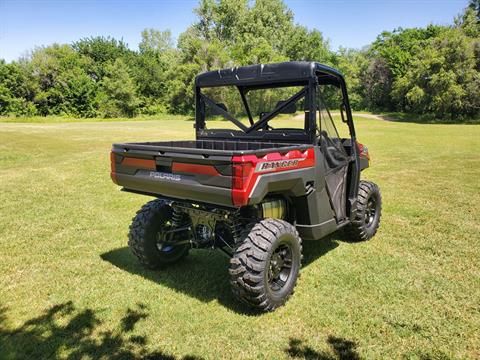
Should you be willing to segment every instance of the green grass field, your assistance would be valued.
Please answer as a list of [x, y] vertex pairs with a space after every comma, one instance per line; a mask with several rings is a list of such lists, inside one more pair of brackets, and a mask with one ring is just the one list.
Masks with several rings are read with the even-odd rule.
[[424, 125], [357, 118], [358, 140], [368, 145], [372, 158], [371, 167], [362, 176], [379, 183], [383, 194], [383, 217], [378, 235], [367, 243], [348, 243], [340, 233], [324, 240], [305, 244], [304, 267], [294, 295], [286, 306], [268, 314], [253, 314], [231, 298], [227, 272], [228, 260], [221, 252], [193, 251], [185, 261], [162, 272], [144, 270], [126, 248], [128, 226], [137, 209], [150, 198], [121, 192], [109, 179], [109, 151], [112, 142], [193, 138], [192, 122], [177, 117], [175, 121], [141, 121], [46, 123], [0, 123], [0, 359], [107, 358], [263, 359], [302, 358], [313, 359], [480, 358], [480, 125]]

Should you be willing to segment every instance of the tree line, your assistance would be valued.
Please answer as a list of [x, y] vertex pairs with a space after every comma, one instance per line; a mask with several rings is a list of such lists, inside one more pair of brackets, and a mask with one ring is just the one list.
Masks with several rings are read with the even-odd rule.
[[138, 50], [131, 50], [124, 41], [108, 37], [83, 38], [71, 44], [57, 44], [35, 48], [30, 54], [10, 63], [0, 60], [0, 115], [18, 116], [53, 115], [80, 117], [131, 117], [142, 114], [152, 115], [162, 113], [192, 114], [194, 110], [193, 85], [194, 77], [202, 71], [244, 65], [295, 60], [314, 60], [340, 69], [347, 79], [351, 104], [355, 110], [395, 111], [430, 115], [450, 122], [480, 116], [480, 0], [471, 0], [463, 12], [453, 20], [452, 25], [430, 25], [424, 28], [397, 29], [381, 33], [373, 43], [362, 49], [341, 48], [337, 51], [332, 50], [328, 41], [320, 31], [295, 24], [292, 11], [280, 0], [201, 0], [196, 10], [197, 21], [180, 35], [175, 45], [169, 30], [144, 29]]

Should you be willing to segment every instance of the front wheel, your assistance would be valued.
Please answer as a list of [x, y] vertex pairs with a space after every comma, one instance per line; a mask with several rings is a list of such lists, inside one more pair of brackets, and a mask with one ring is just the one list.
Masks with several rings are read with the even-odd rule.
[[[172, 228], [172, 208], [164, 200], [156, 199], [145, 204], [137, 213], [130, 226], [129, 239], [128, 244], [132, 252], [144, 266], [154, 269], [168, 265], [178, 261], [188, 255], [190, 245], [184, 243], [176, 245], [175, 240], [180, 241], [189, 235], [181, 232], [171, 232]], [[175, 238], [172, 238], [172, 233]]]
[[360, 181], [359, 186], [355, 219], [345, 228], [349, 240], [357, 242], [360, 241], [365, 241], [373, 237], [377, 231], [380, 223], [382, 204], [381, 194], [379, 188], [375, 183], [366, 181]]
[[238, 299], [252, 307], [264, 311], [271, 311], [283, 305], [292, 294], [298, 278], [301, 265], [302, 253], [301, 239], [294, 226], [285, 221], [276, 219], [264, 219], [256, 223], [250, 224], [243, 234], [242, 240], [236, 249], [231, 259], [229, 271], [233, 293]]

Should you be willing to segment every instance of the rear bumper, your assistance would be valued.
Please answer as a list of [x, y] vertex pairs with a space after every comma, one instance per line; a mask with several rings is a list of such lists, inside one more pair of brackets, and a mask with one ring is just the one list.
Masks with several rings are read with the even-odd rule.
[[146, 193], [185, 200], [209, 203], [229, 207], [233, 207], [231, 193], [231, 189], [211, 186], [201, 184], [192, 177], [183, 175], [180, 177], [176, 177], [170, 174], [166, 174], [153, 171], [141, 170], [132, 175], [121, 173], [116, 173], [113, 175], [117, 184], [124, 187], [127, 190]]

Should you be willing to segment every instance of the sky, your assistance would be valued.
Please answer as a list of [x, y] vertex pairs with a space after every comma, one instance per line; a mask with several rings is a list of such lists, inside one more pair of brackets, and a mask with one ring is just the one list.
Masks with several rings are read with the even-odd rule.
[[[71, 43], [83, 37], [102, 35], [122, 39], [133, 49], [137, 49], [143, 28], [170, 29], [175, 38], [197, 19], [192, 11], [198, 4], [198, 0], [96, 0], [0, 0], [0, 58], [10, 61], [17, 59], [36, 46], [47, 45], [54, 43]], [[451, 24], [453, 20], [467, 5], [467, 0], [336, 0], [285, 0], [286, 4], [295, 13], [295, 22], [308, 27], [319, 29], [330, 42], [332, 49], [336, 50], [339, 46], [356, 48], [360, 48], [372, 42], [383, 30], [392, 30], [399, 27], [422, 27], [431, 23], [438, 24]]]

